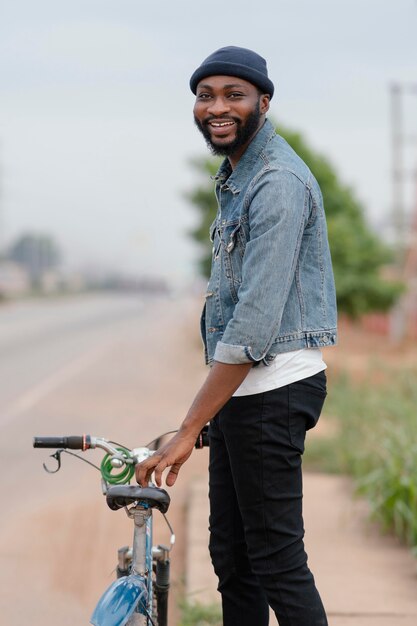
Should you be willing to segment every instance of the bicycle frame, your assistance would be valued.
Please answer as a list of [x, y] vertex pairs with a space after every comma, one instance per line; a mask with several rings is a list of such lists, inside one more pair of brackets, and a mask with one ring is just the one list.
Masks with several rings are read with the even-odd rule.
[[[98, 626], [120, 626], [120, 616], [117, 611], [122, 594], [126, 600], [126, 588], [119, 592], [123, 583], [121, 579], [125, 578], [128, 586], [134, 580], [138, 589], [138, 596], [132, 595], [127, 598], [125, 609], [126, 615], [133, 611], [127, 622], [121, 622], [129, 626], [149, 626], [149, 614], [152, 620], [154, 590], [152, 581], [153, 557], [158, 555], [158, 548], [153, 549], [153, 523], [152, 510], [146, 502], [139, 502], [129, 509], [125, 507], [127, 515], [134, 523], [134, 530], [131, 559], [127, 569], [126, 564], [126, 558], [130, 552], [124, 550], [124, 559], [123, 568], [119, 568], [120, 578], [109, 587], [100, 599], [92, 616], [92, 623]], [[132, 449], [132, 455], [137, 463], [149, 457], [151, 453], [147, 448]], [[126, 573], [121, 573], [124, 569]]]

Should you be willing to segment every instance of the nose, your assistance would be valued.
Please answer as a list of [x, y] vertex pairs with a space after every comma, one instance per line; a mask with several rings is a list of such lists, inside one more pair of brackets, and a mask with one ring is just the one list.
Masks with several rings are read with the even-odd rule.
[[222, 97], [216, 97], [212, 99], [212, 100], [208, 108], [207, 107], [207, 112], [214, 116], [218, 117], [225, 113], [228, 113], [230, 110], [230, 106], [227, 100]]

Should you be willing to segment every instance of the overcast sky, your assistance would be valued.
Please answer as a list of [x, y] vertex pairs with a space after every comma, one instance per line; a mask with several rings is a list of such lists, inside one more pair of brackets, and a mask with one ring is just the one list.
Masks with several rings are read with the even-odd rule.
[[[0, 239], [4, 246], [25, 229], [55, 234], [72, 266], [90, 264], [179, 278], [193, 275], [196, 252], [186, 234], [195, 222], [195, 214], [183, 197], [195, 182], [195, 172], [188, 166], [188, 159], [208, 152], [192, 120], [193, 97], [188, 86], [189, 76], [205, 57], [220, 46], [237, 45], [253, 48], [267, 59], [270, 76], [277, 87], [270, 111], [275, 119], [304, 133], [312, 146], [331, 158], [343, 180], [354, 188], [373, 224], [381, 228], [387, 221], [391, 204], [389, 104], [390, 82], [417, 83], [417, 2], [413, 0], [265, 0], [261, 3], [231, 0], [200, 3], [189, 0], [150, 2], [125, 0], [0, 0]], [[405, 104], [409, 128], [417, 132], [417, 97], [409, 96]], [[407, 149], [410, 167], [417, 163], [417, 145]]]

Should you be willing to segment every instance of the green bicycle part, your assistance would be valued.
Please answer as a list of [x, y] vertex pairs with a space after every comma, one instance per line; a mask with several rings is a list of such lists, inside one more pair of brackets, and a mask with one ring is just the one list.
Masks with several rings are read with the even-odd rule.
[[[103, 479], [109, 484], [125, 484], [130, 482], [135, 472], [135, 468], [133, 464], [126, 464], [121, 468], [116, 468], [111, 464], [112, 456], [114, 455], [106, 454], [102, 460], [100, 468]], [[129, 450], [118, 446], [117, 450], [121, 455], [127, 459], [129, 458]]]

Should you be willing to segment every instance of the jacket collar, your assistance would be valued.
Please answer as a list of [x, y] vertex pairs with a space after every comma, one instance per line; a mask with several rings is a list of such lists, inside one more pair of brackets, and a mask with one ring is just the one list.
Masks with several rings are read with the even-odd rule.
[[252, 170], [254, 164], [272, 137], [276, 135], [275, 129], [269, 120], [267, 119], [262, 127], [256, 134], [239, 160], [235, 169], [233, 171], [228, 158], [223, 161], [217, 173], [213, 178], [216, 183], [226, 188], [229, 188], [232, 193], [239, 193], [244, 183], [247, 182], [247, 176]]

